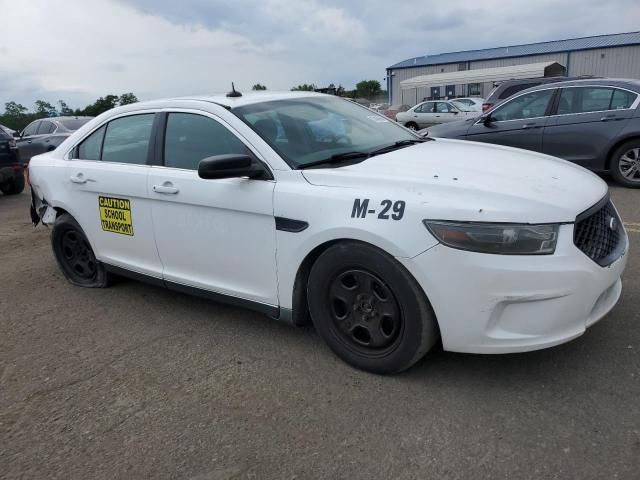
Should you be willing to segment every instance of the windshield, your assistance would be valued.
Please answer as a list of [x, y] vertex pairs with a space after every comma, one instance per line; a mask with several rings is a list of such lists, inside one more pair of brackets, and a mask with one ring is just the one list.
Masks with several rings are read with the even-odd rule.
[[231, 109], [237, 116], [246, 123], [283, 157], [292, 168], [298, 168], [349, 152], [371, 152], [404, 141], [415, 141], [418, 137], [394, 122], [365, 108], [335, 97], [306, 97], [253, 104]]

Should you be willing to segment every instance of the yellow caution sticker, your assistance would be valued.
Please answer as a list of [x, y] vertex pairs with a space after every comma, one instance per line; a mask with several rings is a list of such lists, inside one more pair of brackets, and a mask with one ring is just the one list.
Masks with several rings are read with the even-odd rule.
[[98, 196], [101, 224], [103, 230], [109, 232], [133, 236], [133, 229], [131, 213], [131, 205], [130, 200], [126, 199]]

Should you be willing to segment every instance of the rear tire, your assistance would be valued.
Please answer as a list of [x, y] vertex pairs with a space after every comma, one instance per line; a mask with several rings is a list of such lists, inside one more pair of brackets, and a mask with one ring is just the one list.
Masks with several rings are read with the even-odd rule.
[[3, 194], [8, 195], [16, 195], [22, 193], [25, 187], [25, 179], [23, 174], [14, 176], [14, 177], [4, 184], [0, 184], [0, 190]]
[[640, 139], [636, 139], [624, 143], [613, 152], [610, 165], [610, 174], [617, 183], [628, 188], [640, 188]]
[[392, 257], [375, 247], [361, 242], [349, 241], [334, 245], [321, 254], [311, 269], [308, 285], [308, 303], [311, 316], [318, 333], [339, 357], [356, 368], [379, 374], [395, 373], [407, 369], [423, 357], [438, 340], [439, 334], [434, 313], [422, 289], [408, 271]]
[[418, 131], [419, 129], [418, 125], [414, 122], [409, 122], [405, 124], [405, 127], [409, 129], [414, 131]]
[[109, 286], [112, 280], [112, 275], [108, 272], [103, 264], [97, 260], [90, 244], [80, 226], [70, 214], [63, 214], [58, 216], [54, 224], [51, 235], [51, 242], [56, 262], [67, 280], [73, 285], [91, 288], [103, 288]]

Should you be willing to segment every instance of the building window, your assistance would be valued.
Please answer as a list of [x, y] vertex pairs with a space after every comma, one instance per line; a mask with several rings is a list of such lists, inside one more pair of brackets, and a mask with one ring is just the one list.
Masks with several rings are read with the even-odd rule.
[[467, 86], [469, 96], [481, 96], [481, 84], [479, 83], [471, 83], [473, 84], [468, 84], [468, 88]]
[[460, 71], [465, 71], [467, 70], [467, 66], [466, 62], [462, 62], [464, 63], [459, 63], [458, 66], [457, 70]]

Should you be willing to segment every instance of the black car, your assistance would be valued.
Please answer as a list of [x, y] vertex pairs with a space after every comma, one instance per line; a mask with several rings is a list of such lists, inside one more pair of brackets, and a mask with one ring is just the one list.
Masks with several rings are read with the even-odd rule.
[[474, 119], [447, 123], [428, 128], [422, 133], [431, 137], [454, 138], [511, 146], [536, 151], [568, 160], [597, 172], [608, 172], [619, 184], [630, 187], [640, 188], [640, 80], [590, 79], [542, 85], [522, 91], [491, 110]]
[[589, 76], [571, 77], [560, 76], [556, 77], [546, 77], [522, 79], [514, 79], [503, 81], [491, 91], [482, 106], [482, 111], [486, 112], [509, 97], [521, 91], [540, 85], [559, 82], [577, 80], [588, 78], [596, 78]]
[[24, 189], [25, 184], [24, 173], [24, 166], [20, 163], [18, 159], [15, 139], [4, 129], [0, 127], [0, 191], [6, 195], [20, 194]]
[[33, 156], [53, 150], [58, 146], [70, 135], [76, 130], [94, 117], [56, 117], [37, 120], [29, 124], [16, 139], [20, 160], [26, 164]]

